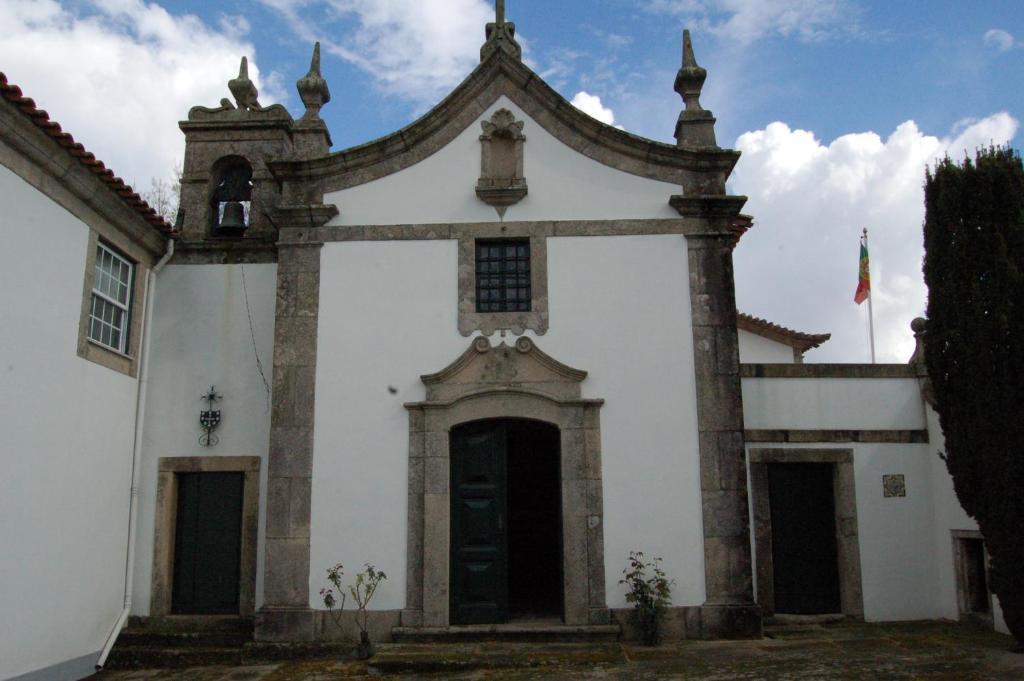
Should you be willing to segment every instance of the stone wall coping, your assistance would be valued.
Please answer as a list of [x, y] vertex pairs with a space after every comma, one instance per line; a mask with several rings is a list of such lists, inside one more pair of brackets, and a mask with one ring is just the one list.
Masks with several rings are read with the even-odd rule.
[[925, 444], [929, 442], [928, 430], [901, 429], [749, 429], [744, 432], [744, 438], [747, 443], [849, 443], [904, 444]]
[[317, 182], [324, 191], [334, 191], [378, 179], [418, 163], [451, 141], [503, 94], [530, 115], [548, 132], [575, 150], [605, 165], [651, 179], [680, 184], [685, 176], [694, 172], [706, 172], [727, 175], [736, 164], [740, 152], [717, 148], [687, 148], [646, 139], [602, 123], [578, 110], [523, 63], [499, 50], [486, 59], [440, 103], [416, 121], [396, 132], [373, 141], [310, 160], [273, 162], [269, 168], [282, 181]]
[[828, 363], [816, 364], [758, 363], [756, 364], [741, 364], [740, 369], [741, 378], [836, 378], [859, 379], [886, 378], [918, 378], [915, 366], [907, 364], [850, 364]]

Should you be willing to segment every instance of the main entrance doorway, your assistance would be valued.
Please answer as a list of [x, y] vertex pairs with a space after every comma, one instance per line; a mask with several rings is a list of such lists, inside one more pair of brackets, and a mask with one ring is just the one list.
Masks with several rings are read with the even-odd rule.
[[173, 614], [239, 614], [243, 487], [245, 474], [230, 472], [209, 473], [178, 473], [178, 501], [175, 532], [172, 607]]
[[512, 619], [563, 618], [561, 506], [560, 435], [557, 427], [541, 422], [522, 419], [494, 419], [455, 426], [451, 432], [451, 621], [456, 624], [504, 623]]
[[775, 612], [791, 614], [821, 614], [841, 612], [834, 492], [834, 465], [829, 463], [777, 463], [768, 465]]

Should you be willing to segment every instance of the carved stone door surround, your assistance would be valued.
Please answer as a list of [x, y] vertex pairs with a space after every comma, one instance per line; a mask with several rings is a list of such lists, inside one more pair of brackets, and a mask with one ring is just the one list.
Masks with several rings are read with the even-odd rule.
[[530, 338], [519, 337], [512, 348], [503, 342], [494, 348], [485, 337], [477, 337], [460, 357], [442, 371], [421, 377], [427, 389], [426, 401], [406, 404], [409, 415], [409, 486], [406, 608], [402, 612], [402, 626], [449, 626], [450, 474], [450, 430], [455, 425], [490, 418], [524, 418], [558, 426], [561, 437], [561, 467], [564, 617], [567, 625], [608, 624], [609, 616], [605, 595], [602, 488], [599, 411], [604, 400], [582, 398], [581, 384], [587, 374], [556, 361], [538, 349]]

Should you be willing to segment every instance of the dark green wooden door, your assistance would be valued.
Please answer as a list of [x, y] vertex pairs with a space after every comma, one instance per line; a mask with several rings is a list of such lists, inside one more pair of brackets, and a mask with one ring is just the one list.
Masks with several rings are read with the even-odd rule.
[[467, 424], [453, 429], [451, 436], [451, 621], [456, 624], [502, 623], [508, 620], [506, 485], [507, 434], [505, 422], [494, 421]]
[[242, 473], [191, 473], [178, 475], [178, 500], [172, 602], [172, 612], [176, 614], [238, 614], [243, 477]]

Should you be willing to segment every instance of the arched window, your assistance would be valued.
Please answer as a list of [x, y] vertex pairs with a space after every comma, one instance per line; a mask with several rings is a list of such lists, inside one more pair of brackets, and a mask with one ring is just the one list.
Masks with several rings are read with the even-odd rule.
[[224, 237], [242, 237], [250, 223], [250, 212], [253, 186], [252, 179], [253, 172], [249, 163], [241, 158], [235, 158], [228, 161], [219, 172], [217, 184], [214, 189], [211, 201], [211, 232], [213, 236]]

